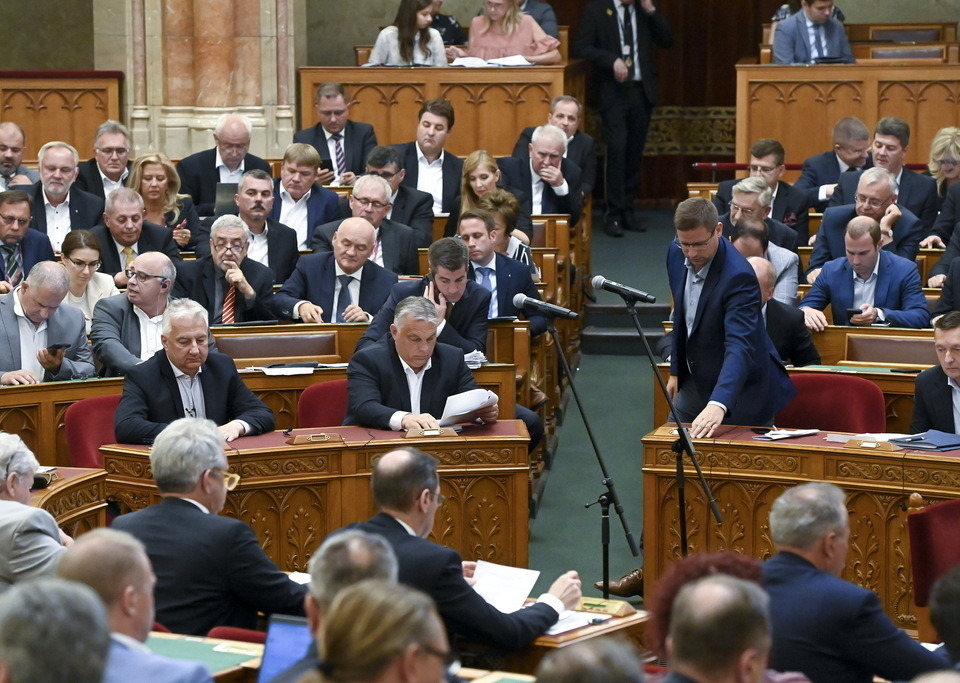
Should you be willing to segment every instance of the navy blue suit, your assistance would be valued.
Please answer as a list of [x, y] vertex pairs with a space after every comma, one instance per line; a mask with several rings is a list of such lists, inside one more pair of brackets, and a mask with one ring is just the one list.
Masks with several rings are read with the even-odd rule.
[[[542, 207], [541, 214], [569, 214], [571, 218], [571, 225], [576, 224], [580, 217], [582, 206], [580, 183], [581, 173], [580, 168], [571, 160], [564, 158], [561, 163], [561, 172], [568, 185], [568, 193], [563, 196], [556, 195], [553, 188], [544, 181], [541, 203]], [[522, 211], [532, 214], [532, 187], [533, 175], [529, 158], [504, 157], [496, 160], [502, 173], [505, 185], [516, 187], [528, 195], [521, 207]]]
[[[294, 271], [278, 292], [274, 296], [272, 306], [276, 317], [292, 321], [294, 308], [299, 301], [307, 300], [321, 307], [323, 311], [322, 318], [323, 322], [331, 322], [331, 317], [334, 312], [334, 294], [336, 282], [336, 272], [333, 252], [306, 255], [300, 258]], [[396, 274], [381, 267], [367, 260], [361, 272], [359, 301], [355, 302], [363, 311], [373, 314], [380, 310], [398, 279]]]
[[[919, 219], [923, 235], [930, 234], [935, 223], [940, 205], [940, 200], [935, 179], [931, 177], [903, 168], [899, 186], [897, 204], [902, 208], [907, 208]], [[829, 203], [830, 207], [854, 203], [861, 172], [843, 173]]]
[[[211, 148], [191, 155], [182, 159], [176, 167], [181, 180], [180, 192], [191, 196], [200, 217], [213, 215], [216, 202], [216, 188], [220, 180], [219, 172], [215, 166], [217, 149]], [[243, 167], [245, 172], [255, 169], [260, 169], [271, 175], [271, 165], [259, 157], [248, 153], [244, 156]]]
[[[528, 266], [515, 259], [511, 258], [500, 253], [495, 253], [495, 261], [497, 293], [498, 316], [513, 316], [529, 320], [530, 324], [531, 335], [536, 336], [546, 331], [547, 327], [547, 321], [542, 315], [528, 315], [517, 309], [512, 302], [515, 294], [522, 293], [530, 298], [540, 300], [540, 296], [536, 286], [532, 279]], [[475, 280], [473, 272], [470, 277]]]
[[[384, 218], [380, 225], [379, 234], [382, 255], [383, 267], [399, 275], [415, 275], [419, 273], [419, 259], [417, 250], [418, 234], [412, 227]], [[338, 219], [318, 227], [314, 234], [313, 249], [318, 252], [333, 251], [332, 240], [333, 236], [343, 221]]]
[[[808, 214], [809, 204], [805, 194], [786, 182], [779, 180], [777, 193], [772, 206], [769, 218], [784, 224], [796, 233], [802, 244], [806, 244], [809, 236], [809, 218]], [[730, 213], [729, 205], [732, 198], [732, 189], [741, 179], [725, 180], [719, 184], [717, 192], [713, 200], [719, 214]], [[786, 247], [796, 251], [795, 247]]]
[[684, 291], [687, 274], [683, 252], [671, 242], [667, 256], [667, 268], [671, 290], [675, 304], [673, 344], [670, 373], [678, 378], [681, 391], [687, 382], [693, 382], [702, 398], [722, 403], [728, 409], [724, 423], [755, 425], [767, 424], [790, 400], [796, 392], [766, 331], [761, 314], [759, 286], [753, 269], [728, 240], [719, 239], [717, 252], [712, 261], [701, 293], [691, 332], [688, 337], [685, 321], [686, 312]]
[[[338, 195], [333, 191], [323, 187], [315, 182], [311, 188], [311, 195], [307, 202], [307, 227], [306, 248], [310, 248], [312, 242], [315, 229], [319, 226], [335, 219], [337, 214]], [[281, 181], [278, 177], [274, 182], [274, 203], [269, 217], [279, 223], [282, 205], [280, 194], [281, 186]]]
[[[463, 160], [448, 151], [444, 151], [442, 166], [442, 195], [441, 208], [443, 213], [449, 213], [452, 209], [453, 201], [460, 193], [460, 188], [463, 166]], [[402, 184], [417, 189], [419, 170], [416, 141], [395, 145], [394, 146], [401, 155], [406, 173]]]
[[[20, 243], [21, 254], [22, 276], [26, 278], [33, 266], [38, 262], [55, 260], [53, 249], [49, 239], [37, 230], [27, 229]], [[0, 280], [6, 280], [6, 264], [4, 254], [0, 253]]]
[[[342, 132], [343, 136], [342, 145], [344, 149], [345, 166], [347, 171], [360, 175], [365, 172], [366, 159], [372, 149], [377, 146], [376, 134], [371, 124], [352, 121], [347, 122]], [[332, 161], [324, 130], [319, 123], [312, 127], [298, 131], [293, 135], [293, 142], [309, 144], [316, 148], [322, 160], [331, 161], [336, 171], [336, 161]]]
[[[822, 213], [828, 205], [829, 199], [819, 201], [819, 187], [839, 183], [841, 173], [839, 161], [835, 151], [831, 150], [808, 158], [804, 161], [800, 177], [794, 184], [794, 188], [800, 190], [806, 194], [810, 208]], [[872, 167], [872, 157], [868, 156], [867, 162], [863, 165], [863, 169]]]
[[875, 675], [892, 680], [908, 680], [923, 672], [948, 668], [950, 664], [944, 656], [929, 651], [900, 630], [885, 616], [875, 593], [819, 569], [801, 556], [789, 552], [779, 552], [763, 564], [761, 584], [770, 597], [770, 614], [773, 640], [769, 668], [779, 671], [799, 671], [817, 683], [872, 683]]
[[920, 373], [915, 380], [914, 410], [910, 426], [910, 433], [918, 433], [933, 429], [948, 433], [955, 433], [956, 427], [953, 416], [952, 389], [948, 384], [947, 377], [939, 364]]
[[[829, 261], [846, 255], [845, 238], [847, 224], [857, 216], [855, 204], [849, 204], [844, 206], [830, 207], [825, 211], [806, 273], [815, 268], [819, 268]], [[883, 249], [909, 260], [914, 260], [919, 250], [919, 243], [924, 234], [918, 218], [909, 209], [900, 206], [902, 216], [893, 225], [893, 241], [883, 247]]]
[[[929, 321], [929, 310], [922, 290], [918, 271], [914, 263], [882, 249], [879, 253], [880, 260], [873, 306], [883, 310], [886, 318], [894, 327], [925, 328]], [[841, 257], [826, 263], [811, 289], [801, 302], [800, 307], [811, 307], [822, 311], [831, 304], [834, 325], [849, 325], [846, 309], [856, 308], [853, 298], [854, 287], [852, 267], [846, 257]]]

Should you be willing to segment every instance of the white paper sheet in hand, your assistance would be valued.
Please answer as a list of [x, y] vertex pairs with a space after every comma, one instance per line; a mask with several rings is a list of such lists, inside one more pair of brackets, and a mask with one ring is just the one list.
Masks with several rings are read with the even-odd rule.
[[463, 422], [468, 415], [474, 411], [494, 405], [498, 402], [498, 397], [492, 392], [486, 389], [474, 389], [448, 397], [440, 422], [440, 426], [448, 426]]
[[476, 581], [474, 588], [488, 603], [503, 613], [512, 613], [523, 607], [524, 602], [530, 594], [539, 576], [539, 571], [507, 566], [480, 560], [477, 565], [474, 577]]

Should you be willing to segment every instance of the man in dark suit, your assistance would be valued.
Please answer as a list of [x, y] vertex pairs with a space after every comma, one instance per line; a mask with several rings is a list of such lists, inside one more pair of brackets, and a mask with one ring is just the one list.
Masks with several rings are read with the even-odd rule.
[[934, 307], [931, 317], [931, 321], [935, 322], [937, 318], [951, 311], [960, 309], [960, 257], [955, 257], [952, 261], [946, 273], [945, 278], [942, 282], [942, 288], [940, 297]]
[[433, 214], [450, 213], [453, 208], [454, 199], [459, 196], [463, 162], [458, 156], [445, 152], [444, 147], [454, 125], [455, 116], [452, 104], [446, 99], [438, 98], [426, 102], [418, 113], [418, 123], [415, 141], [396, 145], [405, 173], [403, 184], [431, 194], [433, 198]]
[[259, 157], [248, 153], [252, 131], [252, 122], [243, 114], [223, 114], [217, 119], [213, 135], [216, 147], [184, 157], [178, 164], [177, 170], [181, 180], [180, 192], [191, 196], [197, 211], [201, 217], [213, 215], [216, 202], [217, 183], [239, 183], [246, 172], [257, 168], [269, 174], [271, 169], [268, 163]]
[[761, 584], [770, 597], [773, 644], [769, 667], [778, 671], [796, 671], [819, 683], [870, 683], [876, 677], [893, 680], [909, 680], [925, 671], [947, 668], [949, 664], [943, 655], [930, 651], [901, 631], [885, 616], [875, 592], [839, 578], [847, 561], [850, 538], [850, 516], [843, 491], [830, 483], [811, 483], [788, 489], [777, 498], [771, 509], [769, 528], [778, 553], [764, 563]]
[[936, 247], [945, 248], [945, 252], [930, 271], [930, 276], [927, 287], [942, 287], [952, 260], [960, 256], [960, 184], [955, 183], [949, 187], [936, 220], [932, 234], [920, 242], [920, 248]]
[[113, 276], [115, 284], [119, 287], [127, 286], [128, 276], [124, 273], [137, 255], [152, 251], [158, 251], [166, 254], [171, 261], [177, 262], [181, 260], [180, 253], [169, 229], [143, 220], [143, 201], [141, 195], [130, 188], [122, 188], [115, 191], [108, 197], [103, 215], [103, 223], [94, 226], [91, 231], [100, 241], [102, 248], [100, 254], [100, 271]]
[[843, 173], [872, 167], [870, 132], [860, 119], [851, 116], [840, 119], [834, 126], [832, 136], [833, 148], [829, 151], [804, 159], [801, 175], [793, 187], [806, 194], [810, 208], [821, 213], [825, 210], [832, 195]]
[[240, 476], [230, 472], [225, 454], [223, 434], [210, 421], [189, 418], [177, 420], [158, 435], [150, 452], [150, 462], [154, 479], [163, 499], [161, 503], [116, 518], [112, 528], [130, 533], [144, 544], [155, 574], [156, 620], [175, 632], [203, 636], [213, 627], [223, 625], [252, 629], [257, 626], [258, 612], [303, 615], [307, 588], [293, 581], [267, 557], [250, 527], [236, 519], [219, 514], [224, 506], [228, 491], [236, 487]]
[[35, 169], [27, 167], [22, 164], [25, 149], [27, 148], [24, 131], [18, 124], [12, 121], [5, 121], [0, 124], [0, 189], [7, 190], [19, 185], [30, 185], [39, 181], [39, 172]]
[[605, 233], [617, 237], [622, 236], [624, 228], [638, 228], [633, 212], [633, 202], [639, 182], [639, 171], [653, 108], [658, 99], [657, 69], [653, 56], [653, 44], [666, 49], [672, 45], [673, 39], [669, 26], [650, 0], [615, 2], [611, 0], [593, 0], [585, 8], [579, 29], [573, 43], [573, 56], [589, 61], [593, 67], [592, 76], [593, 100], [602, 117], [604, 139], [606, 143], [606, 214]]
[[847, 225], [855, 216], [866, 216], [880, 223], [881, 248], [913, 262], [916, 257], [923, 232], [919, 219], [907, 208], [899, 204], [896, 180], [890, 172], [882, 168], [870, 168], [860, 174], [855, 203], [829, 207], [824, 214], [807, 270], [807, 282], [813, 284], [822, 268], [828, 261], [844, 256], [843, 236]]
[[0, 193], [0, 294], [5, 294], [11, 291], [27, 276], [34, 265], [41, 261], [53, 261], [54, 256], [50, 241], [41, 233], [29, 228], [32, 211], [32, 205], [29, 195], [19, 190], [10, 190]]
[[936, 318], [934, 324], [934, 339], [939, 365], [926, 369], [918, 375], [915, 382], [914, 409], [910, 427], [910, 433], [919, 433], [932, 429], [949, 433], [960, 434], [960, 423], [955, 416], [954, 403], [955, 392], [960, 392], [957, 382], [960, 377], [960, 312], [952, 310]]
[[[584, 199], [591, 194], [595, 183], [596, 169], [596, 147], [594, 139], [588, 134], [578, 129], [582, 116], [582, 105], [576, 98], [568, 95], [560, 95], [552, 101], [546, 123], [556, 126], [565, 132], [568, 140], [565, 157], [574, 162], [581, 170], [581, 194]], [[529, 155], [529, 147], [536, 126], [530, 126], [522, 131], [513, 151], [513, 157], [521, 158]]]
[[[908, 209], [919, 218], [923, 235], [931, 235], [940, 203], [936, 182], [932, 177], [914, 172], [904, 166], [904, 162], [910, 140], [910, 126], [902, 119], [893, 116], [880, 119], [875, 127], [872, 148], [872, 156], [874, 166], [886, 169], [897, 179], [898, 189], [898, 205]], [[838, 206], [854, 203], [861, 173], [847, 173], [842, 175], [828, 206]]]
[[113, 191], [125, 186], [131, 164], [129, 160], [129, 153], [132, 145], [128, 129], [122, 124], [113, 120], [108, 120], [99, 126], [95, 134], [94, 143], [95, 157], [79, 165], [79, 171], [76, 183], [77, 188], [104, 199]]
[[729, 212], [718, 217], [723, 226], [723, 235], [730, 240], [734, 235], [734, 224], [745, 218], [758, 218], [764, 221], [767, 228], [769, 242], [795, 253], [797, 252], [798, 238], [796, 231], [783, 223], [770, 217], [771, 205], [771, 190], [761, 178], [746, 178], [737, 182], [732, 191], [732, 199], [729, 205]]
[[316, 182], [318, 176], [320, 159], [314, 147], [304, 143], [292, 143], [285, 151], [282, 162], [280, 178], [274, 179], [274, 196], [269, 218], [293, 229], [297, 235], [297, 246], [299, 250], [311, 249], [315, 229], [337, 217], [337, 194]]
[[333, 82], [320, 84], [315, 95], [315, 108], [319, 122], [314, 126], [294, 133], [293, 142], [309, 144], [316, 148], [322, 161], [318, 182], [323, 185], [350, 186], [363, 171], [365, 161], [369, 153], [377, 144], [375, 132], [371, 124], [349, 121], [350, 100], [341, 84]]
[[812, 63], [818, 59], [836, 59], [844, 63], [851, 63], [855, 61], [844, 25], [837, 19], [831, 16], [833, 9], [833, 0], [801, 0], [801, 9], [786, 19], [777, 23], [773, 41], [773, 59], [775, 64], [801, 64]]
[[268, 267], [246, 258], [249, 243], [248, 230], [239, 217], [231, 215], [225, 215], [218, 218], [212, 226], [210, 239], [211, 255], [179, 263], [173, 297], [192, 299], [209, 311], [209, 324], [228, 324], [244, 322], [269, 320], [273, 318], [270, 306], [273, 295], [273, 274]]
[[312, 323], [329, 322], [369, 322], [384, 303], [398, 279], [396, 274], [368, 260], [373, 247], [375, 231], [372, 225], [363, 218], [346, 218], [331, 237], [333, 251], [302, 256], [293, 273], [273, 299], [272, 307], [278, 318]]
[[795, 306], [785, 304], [773, 298], [776, 281], [776, 272], [772, 263], [765, 258], [753, 256], [747, 259], [755, 271], [760, 286], [762, 306], [761, 310], [767, 332], [782, 362], [797, 367], [814, 364], [820, 364], [821, 358], [813, 342], [812, 335], [805, 325], [803, 313]]
[[790, 307], [795, 307], [798, 291], [799, 258], [797, 254], [770, 242], [769, 231], [765, 222], [757, 218], [748, 216], [736, 221], [730, 240], [740, 254], [747, 258], [756, 256], [768, 261], [774, 269], [774, 285], [773, 298]]
[[[769, 216], [793, 229], [797, 233], [799, 243], [805, 245], [809, 237], [808, 201], [805, 194], [781, 179], [785, 171], [785, 152], [781, 142], [768, 138], [763, 138], [753, 143], [750, 150], [749, 169], [750, 177], [763, 179], [772, 192], [771, 206]], [[727, 213], [730, 209], [733, 189], [740, 181], [739, 179], [721, 181], [714, 199], [719, 214]]]
[[582, 194], [580, 189], [581, 171], [575, 163], [564, 156], [567, 145], [567, 136], [561, 128], [547, 124], [535, 129], [526, 157], [506, 157], [498, 160], [498, 165], [502, 173], [505, 185], [518, 188], [527, 195], [522, 206], [530, 215], [555, 214], [570, 214], [571, 226], [578, 222], [582, 207]]
[[198, 417], [212, 419], [228, 442], [240, 436], [265, 432], [274, 429], [275, 419], [271, 410], [245, 386], [230, 357], [216, 352], [207, 354], [210, 335], [206, 309], [190, 299], [179, 299], [169, 303], [164, 313], [161, 339], [162, 349], [149, 359], [127, 370], [123, 392], [115, 417], [115, 430], [118, 441], [124, 443], [151, 443], [168, 424], [181, 417]]
[[552, 7], [549, 3], [538, 0], [520, 0], [519, 7], [520, 11], [533, 17], [547, 35], [558, 38], [559, 29], [557, 19], [554, 11]]
[[694, 438], [710, 437], [722, 422], [757, 425], [772, 424], [773, 417], [796, 393], [765, 330], [761, 314], [760, 291], [756, 276], [749, 264], [721, 234], [722, 228], [712, 203], [702, 198], [691, 198], [680, 203], [674, 217], [678, 240], [668, 248], [667, 270], [674, 303], [674, 334], [668, 390], [683, 421], [692, 421], [691, 434]]
[[[835, 325], [870, 325], [884, 322], [897, 327], [924, 328], [929, 322], [929, 312], [915, 263], [879, 248], [880, 238], [880, 225], [873, 219], [863, 215], [850, 220], [845, 233], [845, 255], [826, 263], [810, 290], [800, 303], [808, 329], [822, 331], [828, 323], [822, 311], [830, 304]], [[847, 312], [859, 308], [859, 313], [850, 317]]]
[[487, 324], [491, 293], [469, 278], [469, 255], [466, 245], [458, 238], [448, 237], [435, 241], [428, 250], [430, 274], [420, 280], [399, 282], [393, 288], [390, 295], [358, 342], [356, 349], [358, 351], [386, 337], [394, 320], [396, 309], [400, 301], [412, 296], [425, 297], [437, 304], [439, 311], [438, 341], [461, 349], [463, 353], [486, 350]]
[[[356, 181], [349, 200], [353, 217], [366, 219], [376, 230], [372, 249], [369, 258], [372, 262], [399, 275], [414, 275], [420, 271], [417, 250], [419, 237], [416, 231], [411, 227], [386, 218], [391, 206], [390, 201], [391, 190], [388, 182], [381, 177], [364, 175]], [[317, 229], [314, 236], [313, 249], [318, 252], [333, 250], [332, 238], [342, 221], [337, 220], [326, 224]]]

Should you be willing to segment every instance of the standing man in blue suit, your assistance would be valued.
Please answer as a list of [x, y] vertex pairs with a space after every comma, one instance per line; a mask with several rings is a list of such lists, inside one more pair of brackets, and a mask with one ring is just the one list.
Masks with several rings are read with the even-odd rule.
[[0, 193], [0, 295], [11, 291], [28, 275], [31, 268], [38, 262], [55, 260], [49, 239], [40, 232], [29, 228], [32, 211], [32, 201], [27, 193], [17, 190], [11, 190]]
[[855, 61], [843, 24], [831, 16], [834, 4], [833, 0], [801, 0], [801, 9], [787, 19], [777, 23], [773, 44], [773, 61], [778, 64], [803, 64], [812, 63], [818, 59], [838, 59], [844, 63], [851, 63]]
[[722, 227], [713, 204], [705, 198], [692, 198], [681, 202], [675, 213], [676, 242], [670, 245], [667, 256], [667, 270], [675, 307], [673, 344], [668, 391], [683, 421], [692, 421], [691, 436], [710, 438], [721, 423], [771, 425], [773, 417], [796, 393], [766, 332], [761, 312], [760, 288], [752, 267], [722, 235]]
[[298, 250], [311, 250], [315, 228], [336, 218], [338, 198], [336, 193], [322, 186], [317, 182], [320, 158], [315, 148], [305, 143], [293, 143], [286, 148], [282, 161], [280, 178], [274, 179], [274, 201], [269, 218], [293, 229], [297, 232]]
[[870, 133], [866, 125], [856, 117], [850, 116], [840, 119], [834, 126], [832, 136], [833, 146], [831, 150], [808, 158], [803, 162], [802, 174], [793, 186], [806, 194], [810, 207], [821, 214], [826, 208], [843, 173], [872, 167]]

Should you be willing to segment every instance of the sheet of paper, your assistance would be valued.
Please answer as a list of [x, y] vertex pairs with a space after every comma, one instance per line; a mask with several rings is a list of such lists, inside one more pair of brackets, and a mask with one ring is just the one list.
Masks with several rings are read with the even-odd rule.
[[769, 431], [765, 434], [752, 437], [756, 440], [773, 441], [815, 434], [820, 430], [814, 429], [778, 429]]
[[522, 55], [514, 55], [512, 56], [502, 57], [488, 60], [488, 63], [500, 66], [532, 66], [533, 63], [524, 58]]
[[448, 397], [440, 422], [440, 426], [449, 426], [464, 421], [469, 414], [477, 410], [491, 406], [498, 402], [497, 396], [492, 392], [486, 389], [474, 389]]
[[611, 619], [612, 615], [567, 610], [561, 614], [559, 620], [547, 631], [547, 635], [555, 635], [587, 626], [595, 623], [599, 623]]
[[293, 571], [288, 574], [290, 579], [297, 583], [302, 585], [306, 585], [310, 583], [311, 579], [310, 574], [305, 572]]
[[257, 367], [253, 369], [261, 371], [268, 376], [283, 376], [306, 375], [312, 374], [315, 368], [307, 367]]
[[451, 62], [451, 66], [467, 67], [468, 68], [481, 68], [491, 66], [484, 60], [477, 57], [460, 57], [455, 59]]
[[530, 594], [539, 576], [540, 571], [507, 566], [480, 560], [477, 565], [474, 577], [476, 581], [474, 588], [489, 604], [504, 613], [512, 613], [523, 607], [524, 602]]
[[889, 441], [893, 439], [905, 438], [911, 436], [910, 434], [892, 433], [862, 433], [849, 438], [854, 438], [864, 440], [883, 442]]

